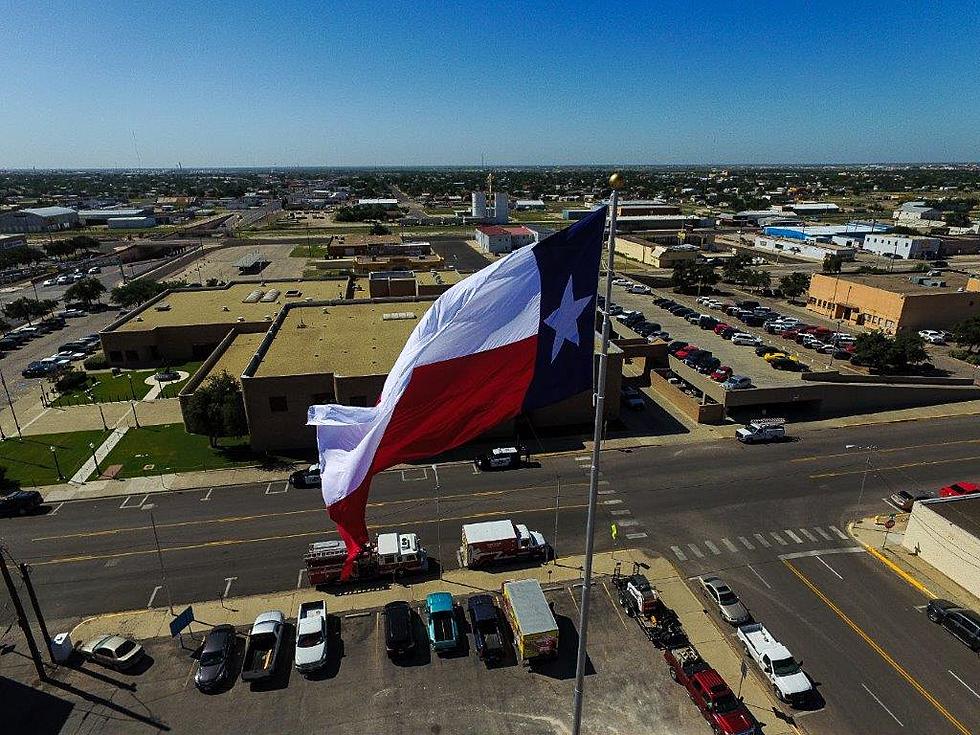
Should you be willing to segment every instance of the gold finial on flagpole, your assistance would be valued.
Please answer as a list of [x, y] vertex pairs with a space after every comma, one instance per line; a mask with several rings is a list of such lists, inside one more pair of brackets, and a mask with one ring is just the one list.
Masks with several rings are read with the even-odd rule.
[[617, 190], [623, 187], [624, 179], [622, 174], [618, 172], [615, 172], [609, 176], [609, 184], [612, 189]]

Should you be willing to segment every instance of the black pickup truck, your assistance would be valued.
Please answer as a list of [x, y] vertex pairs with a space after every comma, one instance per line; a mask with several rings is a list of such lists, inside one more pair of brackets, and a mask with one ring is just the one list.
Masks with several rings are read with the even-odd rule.
[[468, 610], [477, 653], [481, 659], [489, 663], [499, 661], [502, 657], [504, 652], [498, 611], [490, 595], [482, 594], [470, 597], [468, 601]]

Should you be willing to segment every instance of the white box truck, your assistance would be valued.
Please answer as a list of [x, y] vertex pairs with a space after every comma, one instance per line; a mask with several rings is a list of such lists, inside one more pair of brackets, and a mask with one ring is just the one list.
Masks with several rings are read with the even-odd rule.
[[458, 561], [461, 567], [474, 568], [495, 563], [527, 559], [543, 561], [547, 559], [549, 547], [541, 532], [529, 530], [524, 524], [516, 524], [510, 520], [497, 520], [462, 525], [461, 545], [457, 553]]

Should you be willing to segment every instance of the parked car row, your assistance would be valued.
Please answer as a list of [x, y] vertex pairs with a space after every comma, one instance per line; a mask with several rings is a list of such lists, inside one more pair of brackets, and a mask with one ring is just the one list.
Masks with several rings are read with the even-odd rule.
[[721, 365], [719, 358], [713, 356], [710, 351], [701, 349], [694, 344], [678, 340], [668, 344], [668, 354], [672, 355], [700, 373], [708, 376], [713, 380], [721, 383], [723, 388], [727, 390], [739, 390], [753, 387], [751, 379], [743, 375], [734, 375], [731, 366]]
[[101, 340], [96, 333], [76, 340], [62, 344], [56, 354], [31, 362], [21, 373], [24, 378], [38, 378], [56, 375], [70, 367], [72, 363], [83, 360], [90, 354], [96, 351]]
[[66, 273], [56, 277], [46, 279], [39, 284], [43, 287], [49, 287], [57, 285], [69, 285], [82, 280], [88, 275], [95, 275], [101, 273], [102, 269], [98, 266], [93, 266], [84, 273], [79, 269], [76, 269], [70, 273]]
[[62, 329], [66, 326], [65, 320], [57, 316], [53, 316], [44, 319], [34, 324], [24, 325], [8, 332], [0, 338], [0, 351], [6, 352], [18, 349], [29, 341], [45, 334]]

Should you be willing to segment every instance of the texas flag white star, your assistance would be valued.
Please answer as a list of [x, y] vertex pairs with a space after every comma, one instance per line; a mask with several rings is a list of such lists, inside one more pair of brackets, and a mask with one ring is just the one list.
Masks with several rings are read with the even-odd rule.
[[579, 333], [578, 320], [581, 315], [591, 300], [591, 295], [578, 299], [574, 298], [572, 277], [570, 276], [563, 293], [561, 302], [557, 309], [545, 319], [544, 323], [554, 330], [555, 336], [552, 348], [551, 362], [554, 362], [565, 342], [571, 342], [575, 345], [579, 346]]

